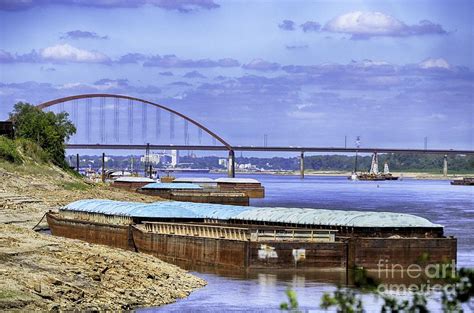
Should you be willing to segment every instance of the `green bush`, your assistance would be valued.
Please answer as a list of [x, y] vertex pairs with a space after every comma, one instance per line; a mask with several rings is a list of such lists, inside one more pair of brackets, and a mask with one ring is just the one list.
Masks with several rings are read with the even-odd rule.
[[0, 159], [7, 161], [12, 163], [21, 164], [23, 161], [20, 154], [18, 152], [16, 145], [14, 141], [3, 136], [0, 136]]

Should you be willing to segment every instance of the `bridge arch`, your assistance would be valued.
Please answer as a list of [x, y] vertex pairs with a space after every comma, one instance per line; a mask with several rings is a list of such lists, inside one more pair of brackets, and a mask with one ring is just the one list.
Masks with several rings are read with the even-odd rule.
[[191, 118], [179, 112], [167, 107], [160, 104], [156, 103], [143, 99], [126, 95], [110, 94], [100, 93], [102, 94], [83, 94], [70, 96], [56, 99], [39, 104], [35, 106], [42, 110], [59, 104], [71, 101], [83, 99], [102, 98], [110, 98], [130, 100], [153, 106], [160, 109], [167, 111], [180, 117], [196, 126], [204, 131], [223, 145], [230, 151], [233, 150], [231, 145], [227, 142], [221, 137], [209, 129], [205, 126]]

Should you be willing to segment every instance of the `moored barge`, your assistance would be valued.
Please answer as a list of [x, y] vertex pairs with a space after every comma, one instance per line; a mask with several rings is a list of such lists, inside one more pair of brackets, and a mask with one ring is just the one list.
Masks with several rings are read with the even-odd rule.
[[474, 186], [474, 177], [464, 177], [466, 178], [451, 181], [451, 185], [461, 185], [470, 186]]
[[395, 264], [406, 267], [412, 264], [428, 264], [451, 263], [456, 261], [456, 239], [444, 236], [442, 226], [413, 215], [382, 212], [369, 212], [290, 208], [265, 208], [168, 201], [164, 201], [148, 204], [99, 200], [81, 200], [67, 205], [56, 212], [48, 212], [47, 218], [52, 234], [151, 254], [170, 262], [189, 262], [194, 264], [249, 269], [278, 268], [289, 269], [329, 269], [344, 270], [360, 267], [371, 270]]
[[246, 194], [250, 198], [265, 198], [265, 190], [259, 181], [251, 178], [219, 178], [214, 181], [217, 183], [217, 187], [222, 191], [227, 191], [242, 192]]
[[244, 192], [220, 191], [219, 189], [210, 187], [204, 188], [199, 185], [192, 183], [150, 183], [136, 190], [137, 192], [148, 195], [157, 196], [163, 199], [178, 201], [221, 204], [249, 206], [249, 198]]

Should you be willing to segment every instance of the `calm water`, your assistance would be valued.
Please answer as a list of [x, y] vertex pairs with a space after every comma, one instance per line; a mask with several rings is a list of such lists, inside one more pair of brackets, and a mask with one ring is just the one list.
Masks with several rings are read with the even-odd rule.
[[[388, 211], [413, 214], [427, 218], [431, 221], [445, 226], [445, 234], [458, 237], [458, 266], [474, 267], [474, 188], [469, 186], [451, 186], [447, 180], [423, 180], [405, 179], [401, 181], [361, 182], [352, 182], [343, 177], [307, 177], [303, 180], [294, 176], [258, 175], [244, 175], [260, 180], [266, 189], [266, 199], [252, 199], [251, 206], [269, 206], [364, 210], [371, 211]], [[284, 292], [289, 287], [297, 291], [300, 308], [318, 313], [320, 300], [324, 292], [334, 290], [336, 284], [342, 282], [338, 275], [300, 273], [296, 274], [278, 273], [265, 273], [242, 276], [225, 273], [214, 274], [201, 270], [192, 273], [208, 281], [208, 286], [194, 292], [187, 298], [170, 305], [158, 308], [151, 308], [143, 311], [181, 312], [186, 311], [265, 311], [278, 310], [279, 305], [285, 298]], [[364, 306], [371, 311], [376, 311], [376, 304], [381, 301], [371, 295], [364, 297]], [[434, 310], [437, 306], [433, 300], [430, 305]]]

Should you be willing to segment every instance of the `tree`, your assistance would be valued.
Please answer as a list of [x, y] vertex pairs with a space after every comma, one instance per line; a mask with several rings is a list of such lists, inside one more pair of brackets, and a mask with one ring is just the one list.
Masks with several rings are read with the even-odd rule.
[[44, 112], [40, 109], [28, 103], [19, 102], [14, 106], [14, 110], [10, 114], [10, 118], [14, 124], [16, 137], [29, 139], [35, 142], [47, 152], [51, 161], [55, 164], [63, 168], [67, 168], [67, 164], [65, 160], [65, 142], [76, 132], [76, 128], [68, 118], [68, 113], [64, 112], [57, 114], [50, 112]]

